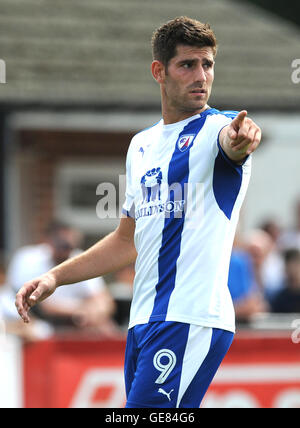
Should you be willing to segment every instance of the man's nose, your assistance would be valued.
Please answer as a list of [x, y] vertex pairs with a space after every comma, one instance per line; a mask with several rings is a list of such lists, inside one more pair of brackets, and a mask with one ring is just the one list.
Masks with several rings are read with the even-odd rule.
[[201, 66], [203, 65], [199, 65], [196, 70], [196, 80], [202, 83], [205, 82], [206, 82], [206, 75], [203, 67]]

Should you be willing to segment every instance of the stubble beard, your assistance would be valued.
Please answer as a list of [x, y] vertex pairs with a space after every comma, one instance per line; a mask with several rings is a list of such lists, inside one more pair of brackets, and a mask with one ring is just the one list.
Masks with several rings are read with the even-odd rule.
[[208, 97], [202, 100], [196, 101], [198, 100], [192, 101], [187, 99], [187, 96], [184, 96], [180, 97], [175, 97], [172, 103], [173, 108], [182, 113], [195, 113], [202, 110], [207, 106], [208, 98]]
[[195, 100], [190, 99], [190, 92], [191, 88], [186, 88], [186, 92], [182, 93], [177, 85], [171, 84], [174, 82], [169, 82], [169, 85], [166, 85], [163, 92], [165, 97], [167, 108], [174, 112], [176, 112], [182, 115], [187, 115], [192, 116], [198, 114], [207, 108], [208, 108], [208, 102], [210, 95], [210, 91], [206, 95], [204, 99]]

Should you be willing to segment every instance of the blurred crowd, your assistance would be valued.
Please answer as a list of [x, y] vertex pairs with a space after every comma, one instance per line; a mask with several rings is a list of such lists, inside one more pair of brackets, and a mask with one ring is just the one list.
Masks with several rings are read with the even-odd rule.
[[234, 304], [238, 322], [248, 322], [256, 313], [300, 313], [300, 200], [295, 204], [294, 219], [294, 227], [284, 230], [277, 221], [268, 218], [258, 229], [252, 231], [241, 239], [237, 233], [234, 245], [230, 266], [228, 283]]
[[[33, 308], [31, 312], [32, 323], [26, 325], [20, 320], [14, 305], [16, 293], [26, 281], [39, 276], [58, 264], [80, 253], [82, 236], [79, 231], [68, 225], [54, 221], [46, 230], [43, 242], [18, 249], [6, 267], [3, 257], [0, 261], [0, 319], [5, 321], [7, 332], [19, 336], [27, 342], [47, 338], [59, 331], [76, 331], [103, 335], [107, 337], [117, 337], [125, 332], [128, 324], [134, 277], [134, 264], [115, 273], [112, 281], [106, 282], [101, 278], [85, 281], [83, 283], [60, 287], [50, 298]], [[294, 227], [288, 230], [284, 229], [273, 219], [267, 220], [257, 229], [242, 237], [237, 233], [231, 258], [228, 283], [234, 304], [238, 323], [248, 323], [256, 314], [267, 313], [300, 313], [300, 199], [295, 206]]]
[[[103, 278], [97, 278], [66, 286], [59, 287], [54, 294], [31, 309], [31, 322], [25, 325], [20, 319], [17, 313], [14, 302], [16, 293], [26, 282], [41, 275], [57, 265], [78, 254], [82, 251], [80, 248], [83, 236], [78, 230], [66, 224], [55, 221], [46, 229], [43, 241], [36, 245], [25, 246], [17, 250], [6, 267], [2, 259], [0, 266], [0, 319], [5, 321], [7, 333], [18, 335], [26, 341], [45, 339], [58, 332], [68, 332], [73, 331], [96, 334], [110, 338], [117, 337], [121, 334], [124, 324], [127, 320], [125, 316], [120, 314], [117, 306], [119, 297], [115, 298]], [[123, 297], [127, 291], [128, 308], [131, 298], [134, 270], [132, 266], [133, 273], [130, 278], [130, 290], [124, 285]], [[119, 271], [116, 275], [116, 282], [127, 281], [123, 273]]]

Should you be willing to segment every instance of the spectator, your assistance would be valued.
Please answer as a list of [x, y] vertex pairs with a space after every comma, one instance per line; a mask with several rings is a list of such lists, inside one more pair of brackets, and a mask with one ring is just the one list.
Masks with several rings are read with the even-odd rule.
[[262, 224], [261, 229], [268, 234], [272, 241], [272, 246], [269, 252], [266, 256], [262, 264], [261, 269], [261, 278], [262, 286], [264, 290], [266, 298], [269, 302], [276, 293], [280, 290], [283, 285], [285, 274], [284, 262], [281, 251], [279, 249], [278, 244], [279, 238], [281, 234], [281, 229], [277, 223], [273, 220], [269, 220]]
[[269, 219], [262, 223], [262, 224], [260, 229], [264, 231], [269, 234], [269, 235], [276, 246], [278, 245], [278, 241], [281, 235], [281, 228], [279, 225], [276, 221], [272, 219]]
[[291, 249], [298, 248], [300, 251], [300, 199], [296, 202], [295, 207], [295, 225], [293, 229], [288, 230], [282, 234], [279, 240], [279, 245], [281, 250]]
[[31, 324], [24, 324], [20, 319], [15, 308], [15, 294], [6, 283], [5, 263], [0, 259], [0, 321], [4, 322], [5, 326], [5, 331], [7, 334], [16, 335], [26, 342], [30, 342], [47, 338], [51, 335], [53, 331], [47, 323], [33, 319]]
[[[80, 287], [79, 284], [73, 284], [66, 287], [60, 287], [54, 295], [36, 307], [33, 311], [35, 315], [49, 322], [56, 327], [66, 327], [75, 326], [81, 328], [88, 328], [110, 334], [115, 331], [115, 326], [111, 318], [115, 308], [114, 302], [102, 278], [85, 281]], [[49, 227], [46, 232], [45, 241], [39, 245], [27, 246], [20, 249], [16, 252], [11, 261], [8, 271], [8, 282], [15, 292], [22, 287], [25, 282], [46, 272], [53, 267], [80, 253], [78, 249], [80, 242], [81, 236], [79, 232], [73, 228], [62, 223], [54, 222]]]
[[249, 254], [235, 242], [231, 258], [230, 265], [228, 283], [235, 309], [236, 319], [238, 323], [245, 323], [249, 321], [253, 315], [261, 312], [265, 312], [267, 308], [259, 288], [255, 280], [254, 270], [252, 260], [250, 254]]
[[273, 248], [273, 242], [269, 234], [264, 231], [260, 229], [256, 229], [251, 232], [246, 239], [246, 250], [250, 255], [252, 260], [254, 271], [255, 280], [261, 291], [264, 292], [264, 287], [263, 276], [262, 274], [264, 265]]
[[272, 302], [272, 312], [277, 313], [300, 313], [300, 249], [290, 249], [285, 251], [284, 256], [286, 273], [286, 277], [285, 281], [284, 286], [277, 294], [274, 298]]

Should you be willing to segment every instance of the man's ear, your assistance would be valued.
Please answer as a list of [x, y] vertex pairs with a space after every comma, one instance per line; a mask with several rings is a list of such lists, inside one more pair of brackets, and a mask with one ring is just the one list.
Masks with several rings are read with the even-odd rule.
[[164, 83], [165, 79], [165, 74], [166, 76], [165, 70], [165, 66], [160, 61], [156, 60], [155, 59], [152, 63], [151, 68], [152, 74], [154, 79], [160, 84]]

